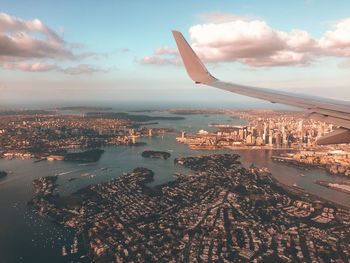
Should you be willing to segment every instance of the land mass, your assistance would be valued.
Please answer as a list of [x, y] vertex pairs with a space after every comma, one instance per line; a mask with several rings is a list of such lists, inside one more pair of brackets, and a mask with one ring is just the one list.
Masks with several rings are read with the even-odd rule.
[[101, 156], [104, 152], [104, 150], [98, 149], [91, 149], [93, 150], [88, 150], [83, 152], [71, 153], [69, 153], [65, 154], [64, 159], [64, 161], [79, 162], [95, 162], [99, 160]]
[[0, 179], [6, 177], [7, 176], [7, 172], [3, 171], [0, 171]]
[[[62, 160], [64, 155], [71, 149], [87, 149], [100, 148], [107, 145], [121, 145], [134, 146], [145, 145], [146, 143], [137, 139], [143, 137], [150, 137], [165, 133], [180, 134], [171, 128], [149, 128], [143, 126], [151, 124], [147, 121], [152, 117], [144, 116], [132, 115], [121, 113], [111, 114], [95, 113], [82, 116], [78, 115], [64, 115], [58, 114], [55, 110], [51, 111], [4, 111], [0, 110], [0, 158], [8, 158], [6, 159], [20, 158], [24, 159], [31, 158], [35, 158], [39, 160]], [[148, 122], [130, 120], [132, 119], [143, 120]], [[171, 119], [180, 119], [177, 117], [168, 117]]]
[[301, 169], [309, 169], [315, 167], [325, 169], [329, 173], [333, 175], [344, 176], [350, 176], [350, 165], [349, 152], [341, 150], [335, 151], [330, 151], [327, 149], [323, 150], [321, 149], [317, 151], [301, 151], [291, 154], [283, 154], [283, 153], [278, 156], [272, 156], [271, 158], [275, 161], [295, 166]]
[[46, 177], [37, 180], [41, 183], [35, 183], [36, 193], [30, 204], [35, 211], [59, 224], [68, 226], [83, 234], [86, 247], [93, 262], [270, 262], [347, 262], [350, 257], [350, 229], [350, 211], [330, 203], [311, 199], [294, 191], [287, 190], [277, 183], [266, 170], [253, 167], [247, 169], [241, 166], [238, 154], [222, 154], [217, 155], [179, 158], [175, 159], [175, 163], [193, 169], [193, 175], [178, 175], [176, 180], [156, 187], [148, 187], [147, 183], [153, 179], [153, 172], [144, 168], [137, 168], [131, 173], [105, 183], [88, 186], [69, 196], [60, 197], [56, 190], [54, 179]]
[[167, 152], [159, 151], [146, 150], [142, 152], [142, 157], [149, 158], [151, 158], [166, 159], [170, 158], [171, 154]]

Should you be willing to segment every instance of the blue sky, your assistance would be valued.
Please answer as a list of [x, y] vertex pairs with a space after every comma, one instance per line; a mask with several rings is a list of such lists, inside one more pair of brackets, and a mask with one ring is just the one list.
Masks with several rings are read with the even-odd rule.
[[[71, 50], [74, 55], [91, 53], [95, 55], [64, 57], [48, 54], [39, 58], [35, 56], [31, 57], [0, 60], [0, 102], [54, 100], [68, 101], [79, 100], [83, 101], [104, 100], [149, 100], [157, 98], [161, 100], [209, 100], [215, 96], [219, 99], [226, 100], [228, 96], [236, 96], [205, 88], [197, 89], [187, 76], [182, 66], [171, 62], [174, 54], [166, 53], [154, 56], [155, 49], [165, 47], [174, 48], [175, 44], [171, 34], [172, 28], [181, 31], [188, 40], [197, 38], [197, 46], [203, 46], [203, 41], [204, 27], [198, 31], [190, 33], [190, 28], [199, 25], [218, 24], [218, 30], [222, 29], [227, 20], [225, 15], [236, 16], [247, 25], [253, 21], [263, 21], [267, 27], [275, 32], [290, 34], [292, 30], [304, 30], [317, 41], [324, 37], [327, 31], [332, 31], [339, 22], [350, 17], [350, 1], [333, 2], [312, 0], [296, 1], [149, 1], [71, 1], [22, 1], [4, 1], [0, 11], [15, 20], [30, 21], [37, 18], [44, 25], [56, 32], [57, 36], [65, 42], [64, 50]], [[222, 79], [239, 83], [322, 95], [331, 97], [350, 98], [349, 85], [348, 46], [338, 48], [340, 44], [328, 41], [321, 49], [308, 46], [308, 52], [298, 50], [296, 55], [304, 55], [295, 61], [282, 62], [271, 57], [259, 60], [226, 53], [219, 57], [208, 57], [206, 63], [213, 75]], [[41, 41], [46, 37], [41, 30], [26, 32]], [[160, 58], [163, 63], [143, 63], [145, 56]], [[211, 20], [213, 14], [226, 19], [218, 21]], [[72, 43], [79, 43], [83, 48], [71, 48]], [[15, 33], [6, 30], [0, 33], [9, 35]], [[220, 35], [216, 41], [221, 43]], [[230, 30], [222, 34], [231, 34]], [[204, 50], [214, 46], [206, 46]], [[262, 50], [259, 45], [256, 50]], [[32, 67], [36, 62], [38, 67]], [[232, 24], [233, 29], [238, 27]]]

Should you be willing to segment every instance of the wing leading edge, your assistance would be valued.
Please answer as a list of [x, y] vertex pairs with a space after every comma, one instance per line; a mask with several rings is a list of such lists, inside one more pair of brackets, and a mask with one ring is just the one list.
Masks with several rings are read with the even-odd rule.
[[239, 94], [269, 101], [273, 103], [279, 103], [291, 106], [307, 109], [307, 113], [310, 118], [334, 124], [343, 128], [326, 135], [318, 140], [318, 144], [346, 143], [350, 142], [350, 104], [346, 104], [345, 102], [321, 98], [278, 91], [270, 89], [253, 87], [230, 83], [224, 82], [217, 79], [210, 74], [204, 65], [180, 32], [176, 31], [172, 31], [187, 72], [191, 79], [196, 83], [200, 83]]

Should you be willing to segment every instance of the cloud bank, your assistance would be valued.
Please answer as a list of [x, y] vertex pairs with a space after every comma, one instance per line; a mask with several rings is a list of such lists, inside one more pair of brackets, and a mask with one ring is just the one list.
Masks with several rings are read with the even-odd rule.
[[[271, 27], [264, 21], [256, 19], [250, 19], [232, 14], [223, 14], [218, 12], [201, 14], [201, 17], [209, 22], [190, 27], [189, 32], [193, 48], [204, 62], [210, 63], [229, 62], [239, 62], [254, 67], [291, 66], [304, 66], [321, 57], [331, 57], [350, 58], [350, 18], [344, 19], [335, 24], [333, 30], [326, 31], [320, 39], [315, 39], [308, 31], [295, 29], [290, 32], [285, 32], [277, 30]], [[169, 47], [155, 48], [154, 55], [145, 57], [142, 61], [143, 64], [154, 64], [159, 65], [178, 64], [171, 62], [179, 57], [176, 49]]]

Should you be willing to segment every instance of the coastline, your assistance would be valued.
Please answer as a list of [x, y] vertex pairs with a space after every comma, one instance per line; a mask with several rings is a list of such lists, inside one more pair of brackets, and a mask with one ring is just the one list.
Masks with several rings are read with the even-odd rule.
[[[238, 154], [216, 154], [191, 157], [175, 158], [174, 163], [191, 169], [194, 174], [187, 176], [178, 176], [175, 181], [150, 187], [145, 184], [153, 179], [153, 171], [145, 168], [135, 168], [133, 172], [100, 184], [94, 184], [80, 190], [64, 198], [63, 203], [57, 201], [60, 197], [54, 195], [56, 187], [51, 177], [41, 178], [36, 185], [39, 192], [31, 204], [43, 216], [57, 223], [68, 226], [83, 234], [83, 242], [92, 260], [134, 258], [131, 252], [135, 248], [128, 241], [141, 238], [150, 242], [152, 259], [156, 260], [163, 250], [151, 241], [161, 234], [166, 235], [172, 231], [164, 231], [165, 227], [177, 230], [176, 239], [181, 240], [188, 235], [194, 239], [193, 230], [196, 229], [204, 235], [212, 223], [222, 227], [224, 232], [217, 232], [220, 242], [224, 243], [225, 231], [231, 233], [231, 224], [238, 224], [245, 233], [252, 228], [276, 240], [282, 236], [287, 239], [291, 234], [278, 227], [282, 225], [288, 230], [302, 222], [295, 230], [291, 230], [293, 235], [306, 230], [309, 236], [315, 233], [322, 235], [317, 240], [325, 240], [330, 246], [335, 247], [328, 237], [334, 239], [343, 237], [332, 232], [334, 228], [342, 227], [347, 221], [349, 208], [329, 201], [308, 193], [300, 189], [283, 184], [273, 177], [271, 173], [264, 169], [255, 167], [245, 168], [240, 163]], [[238, 253], [244, 254], [246, 250], [241, 247], [234, 246], [233, 249]], [[345, 223], [337, 219], [336, 215], [346, 215]], [[270, 253], [257, 249], [257, 255], [270, 255]], [[143, 234], [145, 227], [153, 230], [152, 234]], [[233, 206], [232, 214], [226, 214], [228, 205]], [[273, 228], [275, 235], [265, 229], [266, 225]], [[184, 246], [173, 251], [182, 255]], [[305, 250], [313, 251], [313, 247], [304, 246]], [[246, 219], [247, 213], [251, 220], [249, 225]], [[276, 248], [270, 247], [275, 253], [279, 253]], [[222, 209], [223, 213], [217, 213], [217, 209]], [[116, 248], [115, 244], [120, 244], [122, 248]], [[203, 251], [197, 251], [198, 255], [203, 255]], [[328, 228], [329, 233], [321, 232]], [[136, 248], [139, 253], [143, 247]], [[84, 201], [89, 199], [93, 201], [89, 203]], [[333, 217], [327, 217], [330, 212]], [[117, 194], [118, 198], [111, 198]], [[110, 208], [114, 208], [112, 214]]]
[[[342, 188], [342, 186], [346, 186], [350, 189], [350, 185], [345, 183], [341, 184], [335, 183], [325, 181], [315, 180], [317, 181], [313, 181], [317, 184], [325, 187], [330, 188], [337, 191], [345, 193], [350, 195], [350, 190], [349, 190]], [[350, 205], [349, 206], [350, 208]]]
[[338, 208], [350, 210], [350, 204], [347, 206], [340, 204], [322, 197], [316, 194], [311, 194], [313, 193], [306, 192], [306, 190], [300, 187], [295, 187], [287, 185], [281, 182], [277, 179], [271, 174], [270, 175], [272, 180], [276, 185], [281, 187], [287, 192], [297, 196], [302, 199], [308, 200], [308, 199], [313, 202], [318, 203], [322, 202], [322, 203], [331, 205]]

